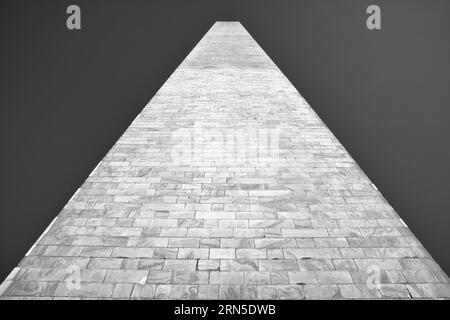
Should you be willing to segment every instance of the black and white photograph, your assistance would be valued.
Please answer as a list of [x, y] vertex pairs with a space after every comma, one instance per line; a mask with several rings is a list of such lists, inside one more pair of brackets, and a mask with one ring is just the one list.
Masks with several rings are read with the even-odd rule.
[[172, 318], [218, 318], [222, 315], [261, 316], [267, 320], [280, 315], [284, 299], [300, 309], [304, 300], [448, 300], [450, 296], [450, 147], [450, 1], [263, 0], [223, 1], [192, 0], [68, 1], [1, 1], [1, 58], [0, 107], [1, 117], [0, 300], [144, 300], [156, 309], [171, 303], [164, 313]]

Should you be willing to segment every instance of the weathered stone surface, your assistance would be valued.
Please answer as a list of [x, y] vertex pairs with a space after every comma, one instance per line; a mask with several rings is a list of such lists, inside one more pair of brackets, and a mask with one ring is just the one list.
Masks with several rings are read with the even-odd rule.
[[448, 278], [313, 110], [241, 25], [236, 22], [217, 22], [208, 32], [133, 122], [35, 245], [0, 287], [0, 296], [5, 299], [40, 298], [74, 299], [93, 298], [136, 299], [365, 299], [450, 298], [450, 286]]

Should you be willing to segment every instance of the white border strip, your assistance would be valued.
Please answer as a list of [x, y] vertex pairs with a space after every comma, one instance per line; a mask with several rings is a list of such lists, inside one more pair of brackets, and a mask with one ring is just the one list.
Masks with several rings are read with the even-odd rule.
[[6, 280], [4, 282], [0, 284], [0, 298], [12, 283], [14, 281]]
[[80, 190], [81, 187], [76, 190], [76, 191], [69, 200], [68, 203], [72, 201], [75, 196], [77, 195]]
[[33, 250], [36, 246], [36, 245], [49, 231], [54, 224], [58, 217], [55, 217], [52, 221], [40, 236], [28, 251], [25, 255], [25, 256], [29, 256]]
[[405, 223], [403, 219], [400, 218], [400, 220], [404, 226], [404, 227], [408, 228], [407, 224]]
[[141, 115], [141, 114], [140, 112], [132, 122], [131, 125], [133, 125], [138, 119]]
[[101, 160], [89, 175], [89, 177], [93, 175], [99, 166], [102, 164], [103, 160]]

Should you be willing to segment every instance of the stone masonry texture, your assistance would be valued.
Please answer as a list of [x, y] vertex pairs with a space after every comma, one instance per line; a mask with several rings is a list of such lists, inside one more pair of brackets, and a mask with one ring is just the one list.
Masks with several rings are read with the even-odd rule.
[[237, 22], [216, 22], [134, 121], [1, 286], [0, 293], [2, 299], [264, 299], [387, 299], [450, 298], [449, 279], [308, 104], [241, 25]]

